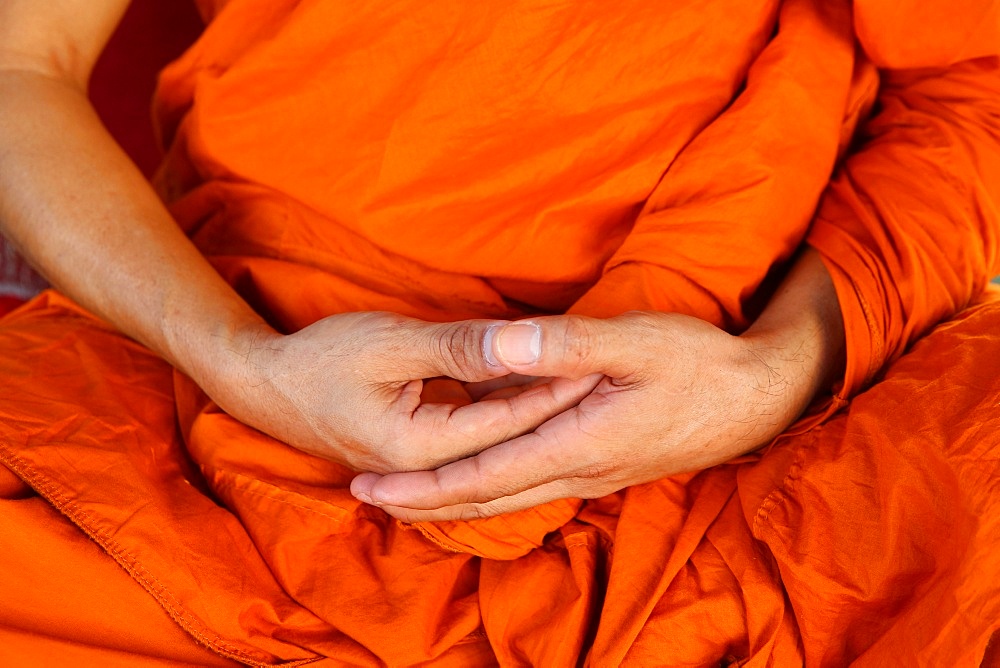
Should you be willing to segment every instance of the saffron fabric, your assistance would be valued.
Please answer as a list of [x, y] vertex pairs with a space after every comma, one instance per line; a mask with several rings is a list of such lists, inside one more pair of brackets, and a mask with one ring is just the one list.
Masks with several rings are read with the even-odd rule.
[[0, 614], [0, 658], [15, 660], [67, 651], [82, 664], [166, 660], [209, 663], [371, 665], [719, 665], [938, 663], [978, 665], [1000, 620], [1000, 498], [995, 483], [1000, 435], [1000, 300], [986, 285], [1000, 269], [997, 206], [1000, 171], [1000, 5], [813, 1], [681, 3], [404, 2], [363, 4], [282, 0], [202, 2], [206, 33], [161, 76], [156, 115], [170, 150], [155, 182], [178, 222], [226, 279], [279, 330], [294, 331], [328, 314], [386, 309], [434, 321], [569, 312], [606, 316], [632, 309], [679, 310], [738, 333], [755, 318], [794, 252], [805, 242], [818, 249], [834, 279], [845, 318], [848, 360], [844, 378], [795, 426], [762, 451], [697, 474], [678, 476], [586, 502], [572, 499], [486, 520], [403, 525], [349, 495], [352, 471], [294, 450], [224, 415], [189, 379], [65, 299], [49, 292], [0, 322], [0, 492], [4, 509], [1, 581], [11, 601]]

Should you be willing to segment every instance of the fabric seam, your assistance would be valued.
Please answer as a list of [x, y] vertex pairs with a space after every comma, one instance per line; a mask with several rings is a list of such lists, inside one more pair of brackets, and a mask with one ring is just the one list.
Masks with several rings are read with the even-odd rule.
[[[53, 483], [6, 447], [0, 444], [0, 460], [33, 488], [54, 507], [78, 527], [110, 556], [158, 602], [174, 621], [200, 643], [223, 656], [249, 665], [263, 667], [275, 665], [256, 658], [233, 646], [216, 634], [214, 640], [209, 636], [214, 634], [191, 615], [157, 577], [148, 571], [139, 559], [103, 531], [97, 528], [90, 514], [75, 501], [67, 498]], [[317, 657], [279, 664], [290, 668], [311, 663], [322, 657]]]

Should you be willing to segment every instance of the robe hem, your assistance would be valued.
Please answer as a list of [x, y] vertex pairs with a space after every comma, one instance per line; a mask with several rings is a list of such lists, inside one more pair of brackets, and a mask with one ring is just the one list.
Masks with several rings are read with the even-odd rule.
[[138, 559], [90, 522], [90, 515], [75, 502], [64, 495], [54, 483], [25, 462], [5, 445], [0, 444], [0, 462], [20, 478], [99, 546], [157, 601], [167, 614], [198, 643], [224, 657], [249, 665], [262, 668], [278, 665], [290, 668], [309, 664], [321, 659], [319, 655], [309, 658], [277, 663], [250, 654], [232, 645], [193, 618], [155, 576], [148, 572]]

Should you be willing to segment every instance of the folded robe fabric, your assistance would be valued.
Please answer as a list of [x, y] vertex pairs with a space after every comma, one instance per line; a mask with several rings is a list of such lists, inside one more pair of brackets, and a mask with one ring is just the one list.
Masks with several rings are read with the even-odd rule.
[[[81, 661], [179, 660], [226, 658], [263, 665], [329, 660], [332, 665], [596, 665], [768, 665], [903, 662], [978, 664], [1000, 619], [997, 491], [1000, 302], [983, 294], [990, 274], [998, 272], [997, 190], [1000, 185], [1000, 6], [820, 1], [618, 4], [515, 2], [366, 3], [235, 0], [203, 3], [207, 32], [161, 79], [157, 112], [169, 154], [156, 182], [177, 220], [216, 267], [276, 328], [291, 332], [331, 313], [385, 309], [432, 320], [572, 312], [601, 316], [642, 308], [685, 312], [737, 333], [753, 320], [800, 243], [817, 247], [834, 277], [847, 327], [848, 363], [844, 381], [806, 419], [759, 454], [694, 475], [675, 477], [592, 501], [566, 500], [491, 520], [402, 525], [349, 496], [350, 471], [293, 450], [225, 416], [187, 378], [59, 296], [50, 293], [0, 322], [0, 453], [6, 541], [21, 548], [0, 556], [13, 601], [0, 622], [11, 659], [71, 647]], [[27, 526], [95, 580], [92, 592], [74, 592], [61, 616], [24, 615], [54, 583], [19, 581], [17, 562], [33, 555]], [[109, 608], [97, 592], [128, 589], [112, 559], [164, 610], [132, 602], [149, 631], [100, 633], [86, 610]], [[973, 305], [921, 342], [837, 416], [817, 426], [937, 323]], [[74, 633], [50, 629], [52, 619], [74, 619]]]

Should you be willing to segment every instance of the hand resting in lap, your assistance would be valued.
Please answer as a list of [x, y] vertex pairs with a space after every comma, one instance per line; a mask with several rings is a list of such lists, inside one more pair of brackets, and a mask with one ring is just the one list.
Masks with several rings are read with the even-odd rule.
[[[434, 470], [390, 474], [364, 473], [353, 480], [352, 491], [361, 501], [376, 504], [399, 519], [411, 522], [475, 518], [516, 511], [560, 498], [597, 498], [628, 486], [719, 464], [768, 443], [799, 416], [814, 396], [842, 368], [843, 328], [832, 284], [816, 253], [806, 251], [756, 323], [738, 337], [694, 317], [659, 312], [631, 312], [608, 320], [573, 316], [552, 316], [507, 324], [492, 337], [492, 357], [516, 374], [597, 381], [593, 390], [578, 404], [552, 418], [533, 431]], [[488, 396], [503, 396], [503, 388]]]
[[380, 311], [331, 316], [293, 334], [283, 336], [262, 325], [241, 333], [235, 344], [240, 362], [234, 380], [212, 394], [221, 407], [234, 417], [308, 453], [339, 462], [357, 470], [383, 472], [429, 469], [479, 452], [489, 446], [518, 437], [579, 402], [596, 385], [596, 378], [558, 379], [521, 391], [473, 400], [457, 382], [437, 379], [443, 377], [464, 381], [483, 381], [506, 376], [508, 369], [485, 362], [482, 351], [487, 330], [497, 322], [488, 320], [435, 324]]

